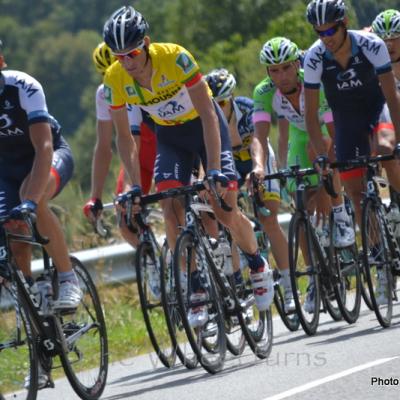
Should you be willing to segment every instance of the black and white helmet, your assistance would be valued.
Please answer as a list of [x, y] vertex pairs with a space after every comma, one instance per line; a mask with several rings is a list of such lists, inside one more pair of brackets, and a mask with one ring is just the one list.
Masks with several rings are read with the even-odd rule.
[[209, 72], [205, 77], [205, 79], [209, 86], [212, 92], [213, 97], [217, 102], [223, 100], [232, 96], [234, 90], [236, 86], [236, 81], [233, 75], [223, 68], [215, 69]]
[[307, 18], [309, 23], [313, 25], [319, 26], [328, 23], [337, 22], [343, 20], [345, 16], [345, 11], [346, 7], [343, 0], [312, 0], [307, 7]]
[[112, 51], [119, 52], [129, 48], [139, 47], [143, 43], [143, 39], [149, 27], [148, 24], [142, 15], [131, 6], [123, 6], [112, 14], [110, 18], [105, 23], [103, 31], [103, 37], [106, 44], [110, 47]]

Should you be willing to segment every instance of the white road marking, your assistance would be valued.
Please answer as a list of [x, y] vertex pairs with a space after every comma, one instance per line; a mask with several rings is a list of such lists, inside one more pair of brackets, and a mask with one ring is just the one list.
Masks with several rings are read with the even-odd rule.
[[291, 389], [276, 395], [263, 399], [264, 400], [279, 400], [287, 398], [294, 395], [308, 390], [318, 386], [341, 378], [354, 373], [391, 361], [395, 359], [400, 358], [400, 355], [395, 357], [387, 358], [380, 359], [348, 369], [338, 373], [325, 377]]

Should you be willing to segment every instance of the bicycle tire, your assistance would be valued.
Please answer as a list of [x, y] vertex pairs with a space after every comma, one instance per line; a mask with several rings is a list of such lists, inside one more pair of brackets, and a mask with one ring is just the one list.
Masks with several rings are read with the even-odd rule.
[[252, 351], [257, 358], [266, 359], [271, 353], [273, 341], [273, 325], [271, 307], [265, 311], [259, 311], [256, 305], [250, 279], [245, 276], [245, 284], [242, 295], [239, 294], [240, 303], [242, 303], [242, 312], [238, 314], [239, 322], [247, 342]]
[[[83, 297], [76, 311], [72, 314], [60, 314], [60, 321], [67, 344], [67, 351], [62, 351], [60, 356], [62, 365], [66, 375], [73, 389], [82, 399], [89, 400], [97, 400], [102, 394], [106, 385], [108, 369], [108, 348], [107, 331], [101, 304], [97, 290], [92, 279], [85, 266], [75, 257], [70, 256], [72, 267], [78, 279], [80, 287], [83, 293]], [[79, 332], [83, 334], [77, 335], [76, 340], [68, 340]]]
[[274, 304], [277, 311], [282, 321], [288, 330], [293, 332], [298, 330], [300, 323], [298, 316], [295, 312], [291, 312], [287, 313], [285, 309], [283, 289], [279, 283], [279, 273], [275, 268], [274, 273]]
[[[289, 226], [288, 242], [289, 246], [289, 258], [290, 276], [297, 314], [304, 331], [309, 335], [314, 335], [317, 330], [319, 321], [321, 300], [320, 285], [317, 262], [320, 257], [315, 254], [314, 244], [312, 242], [311, 234], [308, 230], [306, 221], [301, 213], [297, 212], [292, 217]], [[314, 282], [313, 312], [309, 313], [303, 308], [306, 300], [308, 284], [306, 277], [313, 276]], [[299, 250], [301, 253], [300, 242], [300, 236], [301, 230], [305, 236], [306, 240], [307, 251], [310, 256], [310, 271], [305, 270], [304, 260], [299, 260]]]
[[162, 257], [165, 262], [161, 263], [160, 273], [161, 275], [161, 297], [168, 329], [173, 347], [181, 363], [188, 369], [194, 369], [198, 364], [197, 356], [188, 349], [187, 337], [183, 326], [178, 304], [173, 267], [172, 258], [170, 263], [168, 263], [167, 256], [168, 247], [164, 245], [162, 249]]
[[[207, 372], [214, 374], [222, 370], [224, 364], [227, 347], [226, 340], [224, 316], [220, 299], [216, 289], [215, 283], [211, 274], [203, 253], [205, 250], [191, 232], [187, 230], [182, 232], [178, 237], [174, 254], [174, 266], [175, 282], [177, 289], [177, 297], [183, 325], [189, 342], [200, 363]], [[181, 286], [180, 275], [181, 270], [186, 271], [189, 283], [191, 267], [194, 259], [198, 268], [201, 267], [201, 271], [203, 282], [203, 288], [206, 292], [208, 297], [207, 304], [209, 312], [209, 321], [202, 327], [193, 329], [190, 325], [187, 317], [190, 301], [190, 285], [188, 285], [188, 290], [184, 293]], [[203, 338], [207, 336], [214, 339], [216, 351], [210, 352], [203, 348]], [[183, 260], [184, 268], [180, 267]]]
[[[368, 284], [370, 298], [373, 306], [375, 314], [381, 326], [385, 328], [389, 327], [391, 324], [393, 305], [392, 290], [391, 254], [388, 242], [388, 237], [389, 233], [385, 223], [381, 205], [374, 199], [370, 198], [366, 198], [363, 203], [362, 216], [362, 237], [363, 253], [366, 277]], [[379, 304], [375, 295], [379, 278], [378, 274], [382, 275], [385, 280], [386, 278], [387, 285], [386, 304]], [[377, 249], [376, 252], [380, 257], [378, 261], [370, 259], [369, 255], [372, 242], [376, 242], [372, 245]]]
[[171, 339], [161, 298], [161, 286], [160, 289], [160, 298], [154, 298], [151, 294], [149, 287], [149, 267], [154, 268], [161, 281], [161, 265], [164, 261], [161, 254], [155, 254], [152, 244], [148, 241], [141, 242], [136, 251], [135, 263], [136, 273], [136, 281], [138, 289], [142, 313], [148, 334], [154, 350], [160, 360], [165, 367], [170, 368], [175, 365], [176, 355], [176, 350]]
[[[0, 284], [0, 359], [0, 386], [5, 399], [30, 400], [36, 400], [38, 388], [38, 357], [36, 341], [29, 322], [27, 315], [18, 299], [17, 290], [15, 285], [8, 282], [4, 282]], [[29, 377], [30, 384], [27, 390], [24, 387], [24, 380]]]

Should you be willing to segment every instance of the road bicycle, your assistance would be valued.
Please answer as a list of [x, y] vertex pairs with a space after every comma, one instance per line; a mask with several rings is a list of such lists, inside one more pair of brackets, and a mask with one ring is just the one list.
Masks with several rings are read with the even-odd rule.
[[380, 188], [388, 187], [387, 181], [379, 175], [379, 162], [394, 160], [394, 155], [380, 155], [375, 157], [363, 156], [341, 163], [337, 163], [339, 167], [343, 169], [366, 168], [366, 189], [362, 203], [362, 214], [361, 231], [363, 252], [362, 256], [365, 278], [367, 282], [369, 291], [369, 298], [378, 320], [382, 327], [389, 327], [391, 323], [393, 310], [393, 301], [398, 299], [397, 277], [400, 273], [400, 246], [393, 233], [393, 225], [389, 218], [391, 209], [398, 206], [397, 198], [391, 190], [391, 201], [389, 205], [385, 204], [380, 195]]
[[342, 316], [336, 299], [334, 287], [337, 279], [331, 267], [329, 252], [329, 246], [324, 247], [313, 223], [310, 215], [306, 207], [306, 192], [308, 188], [306, 177], [317, 173], [313, 168], [301, 169], [299, 165], [294, 165], [289, 168], [266, 176], [265, 179], [274, 179], [285, 180], [289, 178], [294, 178], [296, 182], [295, 203], [295, 210], [290, 222], [288, 238], [289, 252], [289, 263], [292, 288], [296, 307], [295, 311], [305, 332], [309, 335], [315, 334], [318, 328], [320, 312], [328, 312], [335, 321], [341, 320]]
[[[35, 214], [25, 214], [24, 219], [29, 229], [28, 234], [14, 234], [5, 229], [6, 219], [0, 220], [0, 235], [5, 247], [1, 247], [0, 280], [0, 386], [6, 399], [22, 399], [35, 400], [37, 395], [39, 373], [45, 372], [49, 377], [46, 387], [55, 387], [51, 376], [56, 369], [62, 367], [71, 385], [80, 398], [90, 400], [94, 400], [100, 397], [106, 384], [108, 365], [108, 351], [107, 332], [100, 300], [96, 288], [90, 275], [84, 265], [75, 257], [71, 256], [72, 267], [78, 279], [83, 297], [76, 310], [56, 311], [52, 309], [52, 292], [55, 299], [58, 295], [58, 283], [57, 272], [43, 246], [49, 241], [40, 235], [35, 224]], [[31, 288], [16, 264], [12, 252], [11, 242], [23, 242], [38, 246], [43, 250], [43, 272], [40, 278], [48, 283], [50, 290], [45, 298], [36, 289], [34, 284]]]

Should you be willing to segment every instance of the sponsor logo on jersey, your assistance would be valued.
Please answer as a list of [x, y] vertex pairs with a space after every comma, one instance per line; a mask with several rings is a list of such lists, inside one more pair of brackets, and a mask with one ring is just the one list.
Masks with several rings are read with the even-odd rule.
[[175, 83], [175, 81], [173, 80], [168, 80], [168, 79], [163, 73], [161, 76], [161, 82], [157, 85], [162, 88], [171, 84]]
[[14, 108], [14, 106], [9, 102], [11, 101], [5, 100], [3, 108], [5, 110], [10, 110]]
[[339, 81], [337, 84], [337, 88], [340, 90], [346, 90], [354, 88], [363, 86], [361, 80], [357, 78], [357, 74], [355, 70], [352, 68], [340, 73], [337, 76], [337, 80]]
[[112, 92], [111, 88], [105, 85], [104, 86], [104, 98], [108, 103], [112, 103]]
[[194, 62], [191, 59], [186, 53], [180, 53], [177, 58], [176, 60], [176, 64], [182, 69], [185, 74], [186, 74], [192, 70], [195, 66]]
[[158, 96], [160, 97], [155, 97], [144, 103], [142, 104], [145, 106], [157, 104], [170, 99], [176, 95], [181, 89], [180, 87], [177, 87], [163, 95]]
[[125, 86], [125, 90], [128, 96], [132, 97], [133, 96], [137, 96], [137, 93], [134, 87], [132, 86]]
[[378, 55], [379, 52], [381, 48], [381, 44], [376, 41], [372, 41], [371, 38], [366, 38], [368, 37], [364, 38], [361, 38], [360, 41], [360, 47], [366, 49], [367, 51], [376, 55]]
[[317, 50], [313, 52], [311, 56], [307, 59], [307, 67], [308, 67], [315, 71], [319, 66], [319, 64], [321, 64], [323, 59], [324, 53], [320, 48], [317, 52]]
[[27, 95], [29, 98], [33, 96], [39, 89], [34, 87], [32, 83], [28, 84], [26, 82], [24, 79], [18, 79], [20, 80], [16, 80], [15, 84], [25, 91], [27, 94]]
[[169, 101], [167, 104], [159, 109], [158, 112], [159, 117], [163, 119], [172, 117], [175, 115], [180, 114], [185, 111], [185, 107], [181, 104], [175, 101]]

